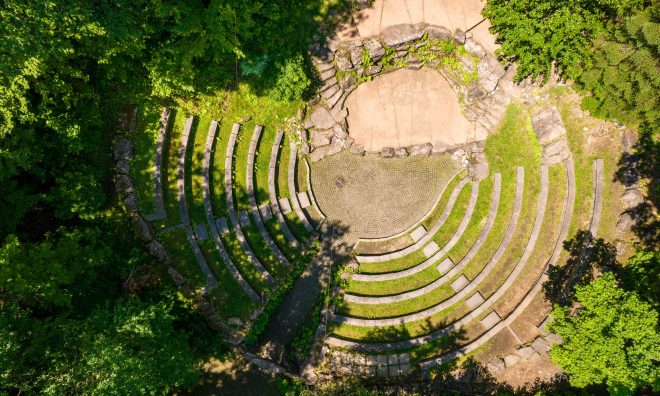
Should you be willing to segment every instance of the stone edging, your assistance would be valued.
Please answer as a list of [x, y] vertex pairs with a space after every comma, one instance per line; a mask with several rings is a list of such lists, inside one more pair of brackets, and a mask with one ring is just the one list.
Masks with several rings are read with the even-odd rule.
[[153, 177], [154, 189], [154, 198], [155, 208], [154, 213], [145, 215], [145, 219], [148, 221], [154, 221], [163, 219], [167, 216], [164, 207], [162, 180], [162, 164], [163, 148], [169, 123], [171, 112], [170, 108], [164, 107], [161, 112], [160, 124], [154, 154], [154, 173]]
[[[487, 53], [480, 45], [460, 31], [453, 35], [447, 28], [421, 23], [416, 25], [405, 24], [388, 27], [379, 36], [335, 42], [331, 41], [314, 44], [311, 50], [315, 64], [323, 84], [319, 90], [319, 97], [310, 103], [314, 108], [305, 124], [311, 135], [311, 160], [316, 161], [345, 149], [350, 149], [354, 154], [363, 155], [365, 150], [350, 138], [346, 121], [349, 110], [343, 106], [347, 96], [355, 89], [362, 79], [368, 80], [384, 72], [382, 62], [392, 50], [392, 60], [398, 63], [393, 68], [407, 67], [417, 69], [425, 65], [435, 68], [445, 77], [459, 98], [463, 98], [464, 114], [474, 125], [473, 137], [469, 142], [483, 141], [500, 121], [509, 102], [513, 85], [504, 70], [495, 57]], [[460, 72], [441, 65], [438, 59], [425, 60], [408, 54], [409, 50], [425, 37], [436, 40], [451, 41], [465, 49], [468, 55], [459, 56]], [[379, 153], [385, 157], [403, 157], [409, 155], [431, 155], [457, 149], [459, 147], [435, 147], [430, 143], [407, 147], [385, 148]], [[459, 73], [476, 74], [476, 80], [467, 85]], [[370, 61], [367, 66], [363, 65], [363, 54], [367, 54]], [[442, 54], [439, 48], [431, 47], [432, 54]]]
[[296, 143], [293, 139], [289, 139], [290, 153], [288, 167], [287, 179], [290, 199], [295, 213], [305, 228], [310, 233], [314, 231], [314, 228], [311, 224], [300, 206], [300, 203], [298, 199], [296, 185], [296, 179], [297, 169], [296, 169], [298, 157], [298, 151]]

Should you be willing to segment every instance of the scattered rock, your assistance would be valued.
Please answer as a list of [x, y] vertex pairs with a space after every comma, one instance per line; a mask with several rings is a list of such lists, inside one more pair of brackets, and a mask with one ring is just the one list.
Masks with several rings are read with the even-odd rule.
[[326, 156], [328, 149], [330, 146], [328, 145], [324, 145], [326, 146], [317, 147], [311, 152], [310, 156], [310, 160], [313, 162], [317, 162], [324, 158]]
[[130, 166], [128, 160], [121, 160], [117, 161], [116, 166], [117, 173], [122, 174], [128, 175], [130, 172]]
[[554, 106], [553, 106], [536, 113], [532, 118], [532, 126], [541, 145], [544, 145], [561, 137], [566, 134], [566, 130], [564, 126], [558, 109]]
[[328, 110], [324, 107], [320, 106], [315, 109], [311, 114], [310, 119], [314, 127], [321, 129], [328, 129], [332, 128], [336, 121], [334, 119]]
[[562, 337], [557, 334], [553, 333], [549, 333], [544, 337], [546, 341], [547, 341], [549, 345], [559, 344], [563, 341]]
[[563, 139], [553, 142], [543, 147], [542, 152], [542, 160], [549, 165], [561, 163], [562, 162], [570, 157], [570, 150], [567, 141]]
[[512, 354], [505, 357], [504, 356], [504, 361], [506, 368], [514, 366], [520, 359], [520, 357], [516, 355]]
[[411, 146], [410, 149], [410, 155], [413, 156], [418, 156], [422, 155], [426, 156], [430, 155], [433, 149], [433, 146], [429, 143], [424, 143], [426, 144], [422, 144]]
[[350, 54], [348, 53], [344, 53], [342, 54], [337, 56], [336, 61], [337, 69], [341, 71], [347, 71], [353, 68], [353, 64], [350, 58]]
[[462, 45], [465, 43], [466, 39], [466, 35], [464, 31], [460, 29], [456, 29], [453, 37], [456, 44]]
[[644, 197], [639, 190], [633, 188], [626, 190], [624, 194], [620, 198], [622, 202], [623, 202], [627, 209], [632, 209], [644, 203]]
[[416, 25], [404, 24], [389, 26], [381, 32], [384, 44], [389, 47], [398, 47], [416, 40], [420, 39], [425, 32]]
[[385, 54], [385, 50], [381, 44], [375, 39], [372, 38], [364, 41], [364, 48], [366, 49], [368, 54], [372, 61], [378, 61]]
[[405, 149], [407, 148], [399, 148], [395, 150], [394, 155], [395, 157], [399, 158], [403, 158], [408, 156], [408, 151]]
[[489, 173], [489, 167], [488, 163], [477, 163], [473, 165], [468, 169], [468, 175], [472, 177], [475, 180], [483, 180], [487, 178]]
[[637, 136], [634, 131], [628, 129], [623, 132], [622, 137], [622, 146], [624, 151], [629, 151], [636, 145], [638, 140]]
[[449, 41], [451, 38], [451, 32], [447, 29], [443, 27], [437, 26], [428, 26], [426, 29], [430, 38], [440, 39], [442, 40]]
[[635, 221], [631, 213], [625, 212], [620, 215], [617, 222], [616, 226], [616, 230], [618, 234], [623, 234], [630, 231], [635, 223]]
[[137, 198], [135, 194], [133, 193], [127, 195], [123, 202], [127, 210], [131, 213], [136, 213], [140, 210], [139, 209]]
[[468, 53], [475, 57], [480, 58], [484, 57], [486, 54], [485, 50], [477, 43], [472, 39], [468, 37], [465, 41], [464, 47]]
[[394, 157], [395, 153], [395, 152], [394, 148], [388, 147], [386, 147], [381, 150], [381, 155], [385, 158], [390, 158]]
[[123, 138], [119, 138], [115, 140], [114, 151], [114, 156], [116, 160], [129, 160], [133, 158], [135, 154], [134, 151], [134, 147], [131, 141], [127, 139]]
[[323, 131], [318, 130], [314, 129], [315, 130], [312, 130], [310, 135], [311, 137], [311, 144], [316, 148], [330, 144], [331, 140], [326, 135]]
[[516, 352], [521, 358], [526, 359], [527, 359], [535, 353], [535, 352], [531, 347], [527, 346], [525, 347], [519, 348]]
[[352, 146], [350, 148], [351, 153], [358, 155], [363, 155], [365, 151], [365, 147], [360, 144], [352, 144]]
[[504, 372], [506, 368], [504, 360], [501, 358], [497, 357], [490, 360], [487, 365], [487, 368], [492, 375], [496, 376], [501, 374], [504, 373]]
[[251, 116], [241, 116], [239, 120], [240, 123], [246, 123], [250, 121], [251, 120]]
[[544, 352], [548, 352], [551, 348], [549, 344], [544, 338], [538, 337], [532, 342], [531, 346], [535, 351], [540, 353]]
[[348, 136], [348, 134], [340, 124], [336, 124], [333, 128], [334, 133], [336, 137], [342, 140], [346, 139]]

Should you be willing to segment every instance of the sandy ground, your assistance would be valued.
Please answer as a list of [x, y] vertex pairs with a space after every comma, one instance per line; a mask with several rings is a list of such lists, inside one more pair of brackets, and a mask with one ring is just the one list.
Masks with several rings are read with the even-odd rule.
[[349, 111], [348, 121], [350, 136], [359, 144], [363, 145], [367, 151], [379, 151], [384, 147], [402, 147], [431, 142], [435, 146], [454, 146], [466, 142], [472, 126], [462, 113], [456, 96], [446, 80], [438, 72], [425, 68], [418, 70], [401, 69], [378, 77], [372, 81], [362, 84], [347, 98], [346, 105]]

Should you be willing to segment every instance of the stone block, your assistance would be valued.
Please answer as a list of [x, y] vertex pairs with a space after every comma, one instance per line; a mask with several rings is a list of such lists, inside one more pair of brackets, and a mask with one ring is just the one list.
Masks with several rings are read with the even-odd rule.
[[441, 40], [448, 41], [452, 38], [451, 32], [447, 29], [443, 27], [439, 26], [427, 26], [426, 29], [430, 38], [440, 39]]
[[353, 64], [351, 60], [351, 57], [349, 52], [343, 52], [345, 53], [338, 54], [336, 57], [336, 61], [337, 69], [341, 71], [347, 71], [353, 68]]
[[427, 144], [423, 144], [415, 145], [410, 147], [410, 155], [413, 156], [426, 156], [430, 155], [433, 149], [433, 146], [429, 143], [425, 143]]
[[489, 173], [489, 167], [488, 163], [482, 163], [484, 162], [480, 163], [477, 163], [472, 165], [468, 170], [469, 175], [476, 181], [479, 180], [483, 180], [487, 178]]
[[542, 160], [549, 165], [557, 164], [562, 162], [570, 158], [570, 150], [567, 142], [564, 138], [550, 143], [543, 147], [542, 152]]
[[292, 211], [290, 202], [289, 201], [287, 197], [283, 197], [279, 199], [279, 205], [281, 210], [283, 214], [287, 214], [291, 212]]
[[489, 329], [496, 325], [500, 320], [500, 316], [494, 311], [491, 312], [491, 313], [481, 320], [481, 324], [487, 329]]
[[446, 258], [435, 268], [437, 269], [439, 273], [443, 274], [447, 273], [450, 269], [454, 267], [454, 264], [450, 258]]
[[466, 304], [471, 310], [479, 306], [485, 301], [482, 295], [478, 292], [476, 292], [476, 293], [466, 300]]
[[394, 365], [398, 365], [399, 363], [398, 355], [394, 354], [392, 355], [388, 355], [388, 363], [390, 366]]
[[493, 375], [496, 376], [502, 374], [505, 370], [506, 368], [505, 363], [503, 359], [498, 357], [495, 357], [488, 362], [487, 367], [488, 371]]
[[408, 151], [405, 149], [407, 148], [397, 148], [395, 151], [394, 156], [397, 158], [403, 158], [408, 156]]
[[373, 61], [377, 61], [385, 54], [385, 50], [381, 44], [376, 39], [371, 38], [364, 41], [364, 47], [372, 60]]
[[306, 208], [310, 206], [311, 205], [309, 197], [307, 191], [301, 191], [297, 193], [297, 195], [300, 205], [302, 208]]
[[457, 292], [463, 289], [469, 282], [465, 275], [462, 274], [455, 280], [451, 283], [451, 287]]
[[477, 43], [472, 39], [468, 37], [465, 41], [464, 47], [469, 54], [475, 57], [480, 58], [484, 57], [486, 54], [485, 50]]
[[223, 217], [220, 217], [215, 220], [216, 227], [219, 235], [223, 235], [229, 232], [229, 229], [227, 219]]
[[519, 348], [516, 352], [520, 357], [524, 359], [528, 359], [531, 355], [535, 353], [535, 352], [531, 347], [527, 346], [525, 347]]
[[410, 236], [414, 242], [418, 241], [427, 234], [427, 232], [423, 225], [421, 225], [411, 232]]
[[541, 145], [545, 145], [550, 142], [555, 140], [565, 135], [566, 131], [558, 109], [554, 106], [552, 106], [536, 113], [532, 118], [532, 127]]
[[238, 217], [240, 225], [243, 227], [249, 227], [251, 224], [250, 217], [247, 211], [248, 210], [243, 210], [238, 213]]
[[622, 234], [627, 232], [631, 230], [635, 222], [633, 215], [629, 212], [625, 212], [620, 215], [617, 221], [616, 228], [617, 233]]
[[196, 238], [200, 241], [204, 241], [208, 239], [208, 233], [207, 228], [205, 224], [197, 224], [195, 227], [195, 232]]
[[269, 204], [265, 203], [259, 206], [259, 211], [261, 216], [264, 221], [269, 221], [272, 217], [272, 213]]
[[316, 129], [313, 129], [310, 134], [310, 140], [312, 145], [316, 148], [330, 144], [331, 140], [324, 131]]
[[420, 39], [425, 32], [418, 25], [402, 24], [400, 25], [395, 25], [385, 28], [381, 33], [384, 44], [389, 47], [398, 47], [416, 40]]
[[537, 352], [542, 353], [550, 351], [551, 348], [549, 343], [543, 338], [542, 337], [538, 337], [532, 342], [531, 347]]
[[115, 139], [114, 152], [114, 156], [116, 160], [131, 160], [135, 156], [134, 147], [132, 143], [129, 139], [121, 138]]
[[336, 122], [334, 118], [326, 108], [322, 106], [318, 107], [311, 113], [310, 118], [311, 121], [314, 126], [319, 129], [329, 129], [333, 127]]
[[505, 357], [504, 356], [505, 367], [508, 368], [514, 366], [520, 359], [520, 357], [516, 355], [512, 354]]
[[460, 29], [456, 29], [454, 32], [453, 38], [455, 43], [461, 45], [465, 44], [466, 39], [466, 35], [464, 31]]
[[624, 193], [620, 198], [622, 202], [623, 202], [627, 209], [632, 209], [644, 203], [644, 197], [640, 191], [636, 189], [627, 189]]
[[544, 337], [546, 341], [547, 341], [549, 345], [560, 344], [561, 344], [563, 340], [561, 336], [558, 335], [553, 333], [549, 333]]
[[357, 144], [353, 143], [350, 149], [351, 153], [358, 155], [363, 155], [365, 151], [365, 147], [360, 144]]
[[426, 245], [422, 250], [424, 254], [427, 258], [430, 257], [441, 248], [439, 246], [435, 241], [432, 241]]
[[635, 132], [631, 130], [628, 129], [623, 132], [621, 141], [623, 150], [625, 151], [629, 151], [637, 144], [638, 138]]
[[384, 147], [381, 151], [381, 155], [385, 158], [393, 158], [395, 154], [395, 152], [394, 148], [388, 147]]

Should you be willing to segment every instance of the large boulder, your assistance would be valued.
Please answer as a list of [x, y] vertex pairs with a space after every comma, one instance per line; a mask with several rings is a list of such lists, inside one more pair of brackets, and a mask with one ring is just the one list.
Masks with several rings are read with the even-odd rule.
[[620, 198], [622, 202], [623, 202], [627, 209], [632, 209], [644, 203], [644, 197], [641, 192], [637, 189], [628, 189]]
[[134, 192], [134, 189], [132, 181], [128, 175], [116, 175], [115, 179], [115, 183], [116, 191], [120, 194], [126, 194]]
[[343, 144], [340, 140], [336, 139], [333, 139], [332, 143], [329, 145], [327, 150], [326, 155], [327, 156], [333, 155], [340, 152], [343, 148]]
[[372, 61], [378, 61], [385, 54], [385, 50], [381, 44], [375, 38], [370, 38], [364, 42], [364, 47]]
[[567, 142], [564, 138], [553, 142], [543, 147], [542, 152], [542, 160], [549, 165], [561, 163], [570, 157], [570, 150]]
[[314, 147], [318, 148], [318, 147], [330, 144], [330, 139], [326, 134], [325, 132], [320, 130], [315, 129], [313, 130], [312, 130], [310, 135], [311, 137], [311, 143]]
[[450, 40], [452, 36], [450, 31], [447, 29], [443, 27], [437, 26], [427, 26], [426, 29], [430, 38], [439, 39], [446, 41]]
[[532, 127], [541, 145], [546, 145], [546, 144], [562, 137], [567, 134], [559, 112], [557, 107], [553, 106], [536, 113], [532, 118]]
[[410, 147], [410, 155], [413, 156], [427, 156], [431, 154], [433, 147], [430, 143], [428, 143], [424, 144], [414, 145]]
[[350, 52], [343, 52], [345, 53], [341, 53], [336, 56], [336, 65], [338, 70], [343, 71], [347, 71], [353, 68], [353, 64], [351, 60], [351, 56]]
[[325, 146], [318, 147], [310, 153], [310, 160], [313, 162], [317, 162], [324, 158], [326, 155], [328, 151], [329, 145], [325, 145]]
[[395, 154], [395, 152], [394, 148], [390, 147], [386, 147], [381, 150], [381, 155], [385, 158], [393, 158]]
[[619, 234], [623, 234], [630, 231], [635, 223], [633, 215], [629, 212], [625, 212], [620, 215], [617, 222], [616, 226], [616, 230]]
[[116, 164], [116, 169], [118, 174], [124, 174], [128, 175], [130, 172], [130, 166], [128, 160], [118, 160]]
[[480, 62], [477, 65], [477, 74], [480, 86], [489, 93], [495, 90], [500, 80], [506, 72], [502, 66], [497, 60], [496, 58], [488, 54], [482, 58]]
[[146, 242], [153, 240], [153, 234], [150, 228], [148, 223], [140, 216], [136, 215], [137, 216], [133, 216], [133, 225], [138, 238]]
[[323, 106], [318, 107], [311, 113], [310, 118], [311, 121], [314, 126], [319, 129], [329, 129], [333, 127], [336, 121], [328, 110]]
[[487, 367], [488, 371], [494, 376], [501, 375], [506, 369], [505, 363], [503, 359], [499, 357], [495, 357], [488, 362]]
[[354, 143], [350, 148], [351, 153], [358, 155], [363, 155], [365, 151], [365, 147], [360, 144], [358, 144]]
[[129, 193], [123, 201], [127, 211], [131, 213], [136, 213], [139, 211], [139, 207], [137, 198], [135, 194], [133, 193]]
[[397, 158], [403, 158], [408, 156], [408, 152], [405, 147], [404, 149], [403, 147], [401, 148], [397, 148], [394, 153], [394, 156]]
[[424, 32], [418, 25], [401, 24], [387, 27], [381, 33], [384, 43], [389, 47], [397, 47], [419, 39], [423, 36]]
[[362, 61], [362, 44], [361, 40], [355, 40], [348, 42], [347, 46], [350, 56], [351, 61], [353, 65], [361, 65]]
[[115, 142], [114, 149], [114, 156], [116, 160], [129, 160], [133, 158], [135, 154], [134, 151], [134, 147], [132, 143], [129, 139], [122, 138], [118, 138]]
[[636, 145], [638, 140], [637, 136], [634, 131], [628, 129], [623, 132], [622, 137], [622, 147], [624, 151], [629, 151]]

